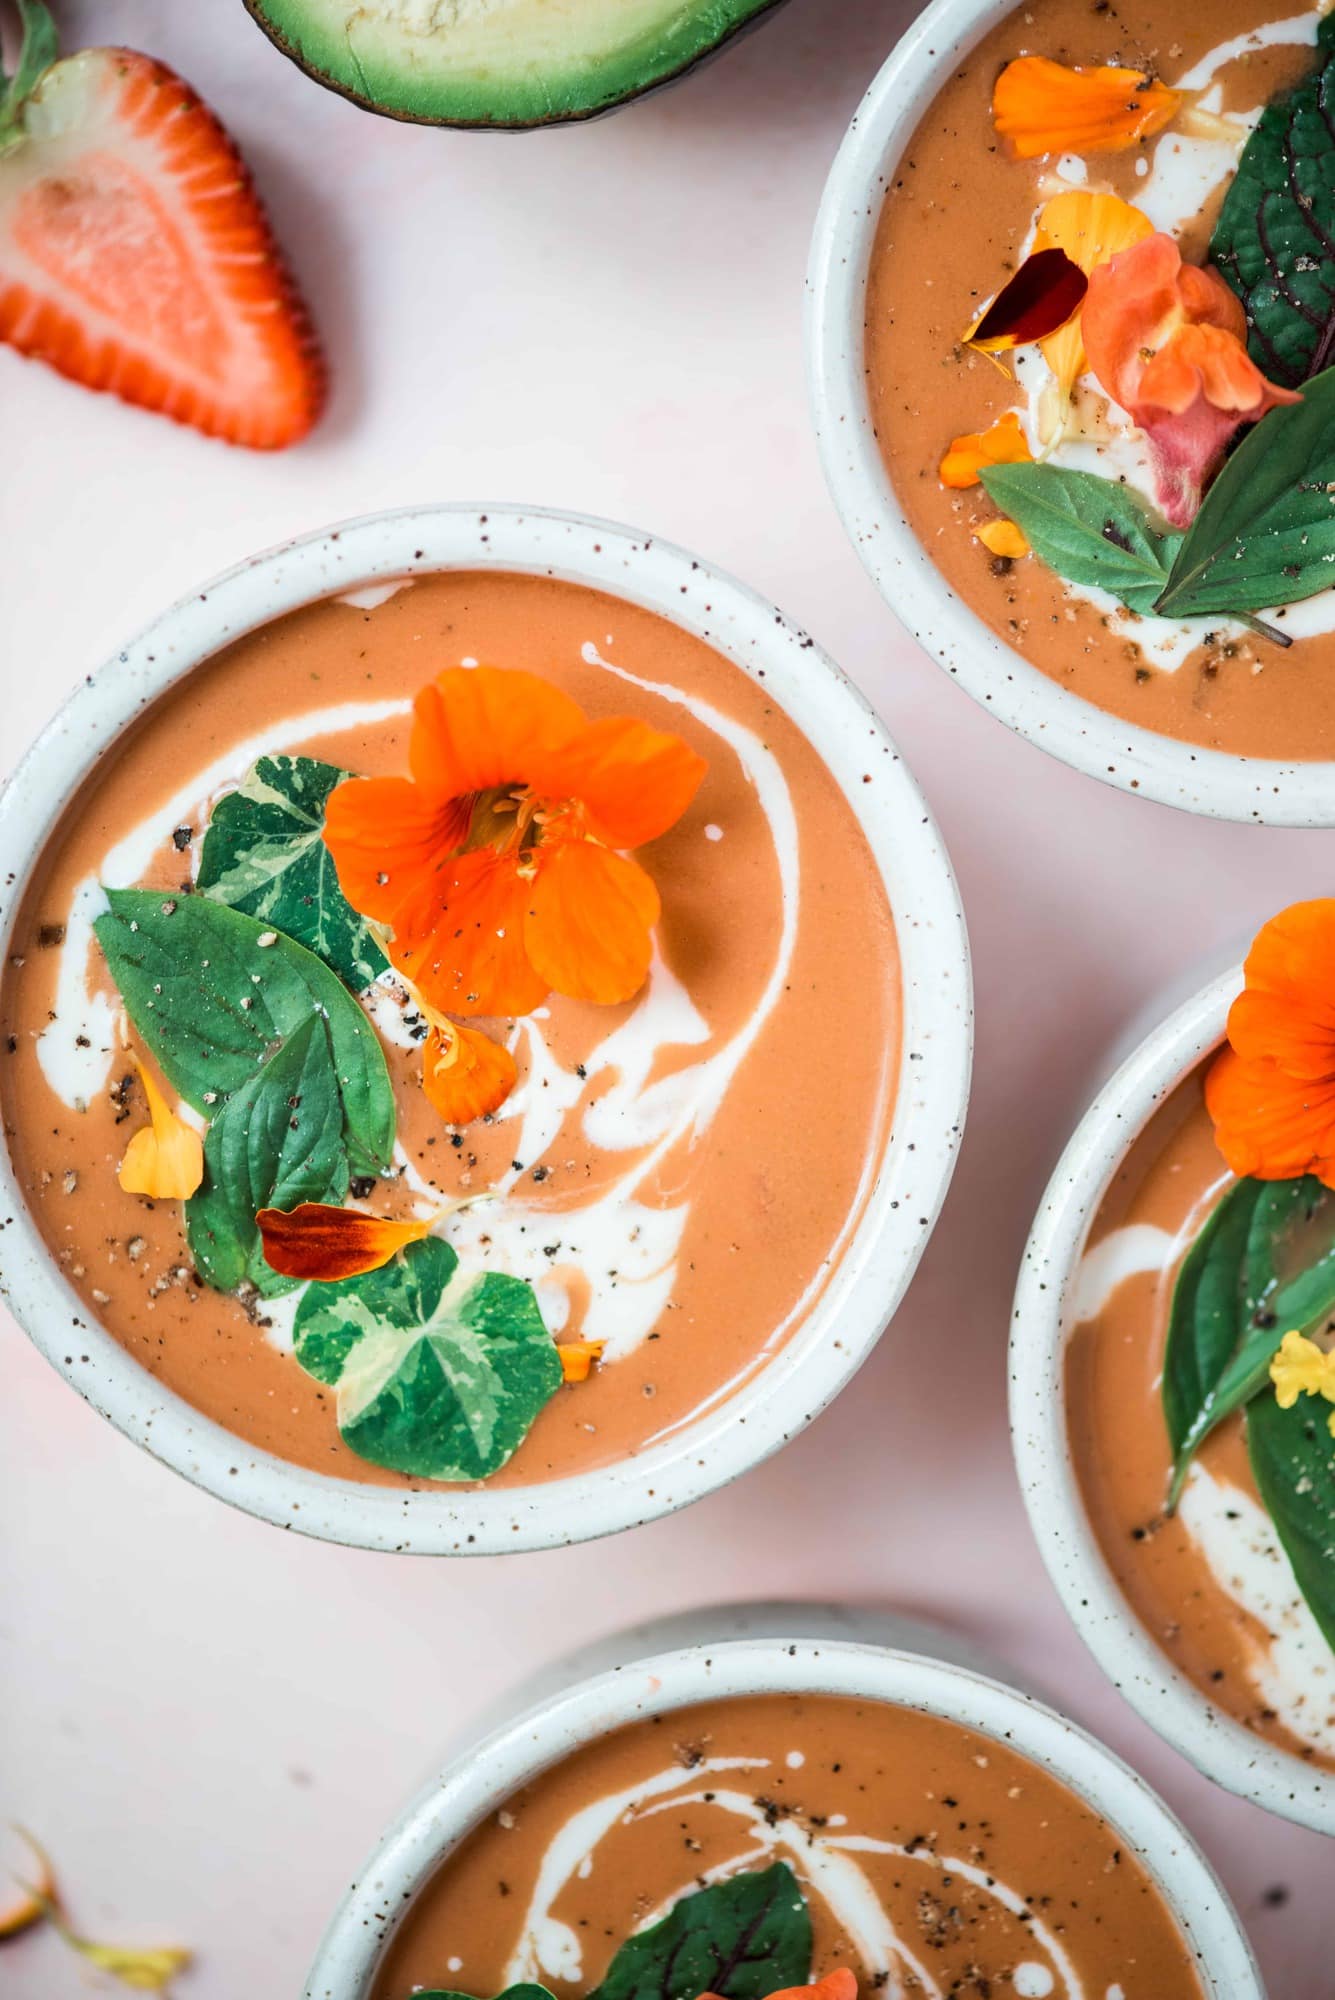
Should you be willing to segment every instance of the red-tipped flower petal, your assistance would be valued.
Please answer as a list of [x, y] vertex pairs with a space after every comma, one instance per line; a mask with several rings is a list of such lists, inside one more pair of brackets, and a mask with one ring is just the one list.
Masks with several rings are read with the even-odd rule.
[[278, 1274], [302, 1281], [334, 1282], [381, 1267], [406, 1245], [430, 1235], [435, 1218], [396, 1221], [374, 1216], [358, 1210], [317, 1203], [303, 1203], [289, 1212], [269, 1207], [257, 1213], [265, 1260]]

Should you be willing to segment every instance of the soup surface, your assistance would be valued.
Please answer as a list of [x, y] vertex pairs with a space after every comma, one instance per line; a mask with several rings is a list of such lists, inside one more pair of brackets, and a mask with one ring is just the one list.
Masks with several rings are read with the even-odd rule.
[[[1016, 412], [1038, 459], [1126, 484], [1155, 508], [1143, 437], [1087, 372], [1077, 380], [1068, 430], [1054, 449], [1044, 396], [1054, 380], [1036, 344], [996, 358], [961, 345], [964, 334], [1018, 266], [1044, 204], [1066, 193], [1114, 193], [1178, 243], [1187, 262], [1202, 262], [1244, 140], [1267, 101], [1312, 72], [1319, 12], [1268, 0], [1030, 0], [995, 27], [953, 71], [913, 135], [886, 192], [871, 259], [867, 298], [866, 373], [873, 422], [887, 472], [914, 531], [954, 592], [992, 629], [1051, 679], [1117, 716], [1178, 739], [1248, 756], [1299, 760], [1335, 757], [1335, 591], [1266, 615], [1293, 642], [1286, 650], [1224, 616], [1177, 621], [1126, 611], [1105, 591], [1067, 584], [1037, 556], [992, 555], [975, 533], [999, 516], [981, 485], [953, 489], [942, 483], [940, 466], [953, 441]], [[1078, 66], [1123, 65], [1193, 93], [1214, 125], [1180, 118], [1127, 150], [1012, 158], [994, 130], [991, 105], [998, 74], [1021, 54]], [[1335, 213], [1317, 219], [1335, 237]]]
[[[404, 2000], [419, 1987], [493, 1996], [514, 1982], [541, 1982], [564, 2000], [576, 2000], [602, 1981], [622, 1991], [625, 1942], [673, 1912], [691, 1912], [692, 1930], [729, 1949], [729, 1913], [705, 1914], [718, 1883], [771, 1868], [779, 1900], [805, 1907], [810, 1944], [766, 1919], [771, 1969], [753, 1976], [756, 1992], [848, 1967], [862, 1990], [909, 2000], [988, 1994], [1047, 2000], [1200, 2000], [1190, 1953], [1158, 1891], [1116, 1830], [1041, 1769], [984, 1734], [906, 1708], [827, 1697], [770, 1696], [702, 1704], [633, 1724], [572, 1755], [519, 1792], [461, 1843], [394, 1928], [373, 1988], [374, 2000]], [[673, 1974], [656, 1976], [673, 1943], [671, 1932], [636, 1940], [654, 1960], [640, 1990], [674, 1994]], [[706, 1956], [692, 1965], [696, 1977], [718, 1971]]]
[[[312, 756], [359, 775], [406, 771], [413, 696], [442, 669], [480, 662], [537, 673], [572, 695], [590, 718], [630, 714], [681, 737], [708, 762], [699, 793], [671, 830], [637, 852], [663, 903], [648, 981], [631, 1002], [606, 1008], [559, 997], [492, 1029], [514, 1049], [519, 1084], [495, 1117], [448, 1129], [421, 1089], [423, 1022], [391, 973], [359, 997], [387, 1058], [397, 1114], [397, 1144], [387, 1173], [352, 1187], [352, 1200], [382, 1215], [415, 1216], [467, 1198], [441, 1228], [465, 1272], [499, 1272], [530, 1285], [551, 1338], [602, 1345], [588, 1378], [556, 1389], [499, 1479], [529, 1482], [609, 1463], [665, 1436], [749, 1378], [805, 1320], [865, 1207], [887, 1134], [899, 1060], [900, 992], [895, 936], [885, 888], [855, 814], [816, 751], [755, 680], [673, 623], [610, 596], [546, 578], [489, 572], [441, 574], [354, 601], [323, 601], [242, 638], [153, 705], [102, 758], [48, 845], [17, 915], [0, 994], [0, 1101], [10, 1153], [36, 1222], [84, 1306], [161, 1382], [250, 1444], [345, 1479], [414, 1483], [411, 1475], [358, 1455], [340, 1435], [340, 1387], [302, 1368], [291, 1352], [303, 1291], [268, 1298], [203, 1284], [188, 1248], [181, 1204], [125, 1192], [116, 1177], [129, 1135], [146, 1121], [117, 992], [91, 926], [110, 886], [146, 885], [188, 915], [209, 817], [263, 755]], [[881, 749], [870, 747], [865, 786], [879, 783]]]
[[1166, 1653], [1218, 1707], [1302, 1758], [1335, 1769], [1335, 1659], [1299, 1589], [1250, 1469], [1241, 1414], [1224, 1420], [1200, 1448], [1174, 1514], [1165, 1511], [1173, 1460], [1161, 1402], [1163, 1355], [1174, 1286], [1189, 1244], [1233, 1177], [1220, 1156], [1203, 1100], [1203, 1072], [1179, 1086], [1132, 1148], [1096, 1217], [1080, 1272], [1066, 1374], [1066, 1397], [1074, 1455], [1086, 1508], [1110, 1566], [1137, 1617]]

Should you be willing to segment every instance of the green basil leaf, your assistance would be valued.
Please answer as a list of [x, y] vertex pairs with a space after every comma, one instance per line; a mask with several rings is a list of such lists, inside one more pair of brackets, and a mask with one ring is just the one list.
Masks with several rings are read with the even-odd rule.
[[369, 1461], [407, 1474], [442, 1481], [472, 1481], [492, 1474], [510, 1458], [562, 1381], [561, 1364], [530, 1284], [506, 1274], [462, 1274], [453, 1249], [435, 1237], [415, 1243], [381, 1269], [337, 1283], [309, 1285], [298, 1308], [294, 1330], [295, 1356], [315, 1378], [337, 1386], [337, 1426], [351, 1448]]
[[210, 1126], [205, 1143], [205, 1180], [185, 1208], [187, 1235], [200, 1273], [216, 1288], [229, 1291], [246, 1280], [266, 1297], [294, 1290], [295, 1281], [274, 1273], [264, 1260], [255, 1214], [266, 1205], [288, 1209], [304, 1201], [343, 1202], [350, 1174], [343, 1139], [343, 1108], [325, 1021], [316, 1014], [284, 1040], [263, 1067], [228, 1098]]
[[1149, 612], [1167, 583], [1176, 540], [1158, 533], [1145, 506], [1133, 492], [1116, 482], [1085, 473], [1042, 464], [1017, 464], [984, 468], [981, 477], [989, 496], [1022, 530], [1039, 559], [1069, 582], [1101, 588], [1135, 611]]
[[1246, 1419], [1250, 1462], [1260, 1495], [1291, 1564], [1298, 1585], [1328, 1643], [1335, 1649], [1335, 1443], [1329, 1428], [1330, 1404], [1303, 1396], [1289, 1411], [1281, 1410], [1275, 1396], [1261, 1396], [1250, 1405]]
[[149, 890], [109, 890], [109, 910], [96, 920], [96, 933], [133, 1024], [180, 1097], [208, 1116], [216, 1100], [235, 1094], [265, 1060], [274, 1046], [318, 1013], [326, 1019], [343, 1105], [346, 1144], [353, 1173], [378, 1173], [390, 1163], [395, 1131], [395, 1105], [384, 1055], [370, 1021], [335, 974], [312, 953], [251, 916], [199, 895], [173, 897]]
[[1335, 17], [1326, 16], [1319, 32], [1323, 63], [1295, 89], [1270, 102], [1249, 137], [1225, 197], [1210, 246], [1210, 257], [1241, 300], [1247, 314], [1249, 352], [1262, 371], [1285, 386], [1296, 387], [1335, 360], [1335, 245], [1329, 225], [1335, 213]]
[[1163, 615], [1175, 617], [1233, 613], [1247, 614], [1309, 598], [1335, 584], [1335, 369], [1329, 369], [1306, 384], [1302, 402], [1272, 411], [1248, 433], [1217, 476], [1177, 553], [1168, 581], [1154, 608]]
[[[1182, 1266], [1171, 1309], [1163, 1381], [1163, 1404], [1176, 1459], [1169, 1506], [1175, 1505], [1192, 1458], [1207, 1435], [1267, 1385], [1270, 1364], [1286, 1331], [1323, 1322], [1335, 1306], [1335, 1198], [1312, 1176], [1277, 1182], [1239, 1181], [1216, 1206]], [[1296, 1230], [1331, 1235], [1330, 1245], [1286, 1279]]]
[[1265, 1184], [1246, 1177], [1222, 1195], [1193, 1242], [1178, 1274], [1171, 1304], [1162, 1378], [1162, 1406], [1175, 1459], [1180, 1461], [1196, 1439], [1220, 1376], [1237, 1349], [1242, 1301], [1242, 1276], [1252, 1220]]
[[306, 757], [276, 756], [259, 758], [237, 789], [224, 795], [214, 807], [201, 851], [196, 887], [203, 894], [262, 919], [317, 955], [355, 991], [364, 990], [385, 968], [387, 962], [366, 923], [342, 895], [332, 857], [322, 838], [328, 794], [350, 774], [334, 765]]
[[786, 1863], [778, 1862], [763, 1870], [742, 1873], [684, 1896], [659, 1923], [627, 1940], [617, 1951], [605, 1977], [588, 2000], [693, 2000], [704, 1991], [719, 1994], [726, 2000], [760, 2000], [778, 1989], [808, 1982], [813, 1958], [811, 1919], [798, 1880]]

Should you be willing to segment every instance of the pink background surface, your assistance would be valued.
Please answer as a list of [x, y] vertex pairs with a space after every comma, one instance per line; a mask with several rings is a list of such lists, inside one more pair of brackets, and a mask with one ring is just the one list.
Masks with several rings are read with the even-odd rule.
[[[331, 413], [313, 443], [273, 461], [225, 450], [0, 353], [6, 475], [0, 488], [5, 768], [84, 674], [176, 594], [262, 546], [359, 511], [446, 498], [535, 502], [607, 514], [688, 544], [774, 598], [846, 667], [886, 716], [939, 817], [961, 879], [975, 949], [979, 1027], [975, 1095], [955, 1189], [907, 1302], [857, 1386], [784, 1455], [695, 1509], [625, 1537], [548, 1556], [434, 1564], [313, 1545], [230, 1512], [135, 1451], [79, 1402], [8, 1321], [1, 1327], [0, 1500], [6, 1523], [0, 1591], [0, 1815], [39, 1829], [59, 1860], [78, 1921], [127, 1940], [181, 1939], [200, 1952], [182, 2000], [295, 1995], [333, 1901], [386, 1820], [499, 1688], [580, 1641], [657, 1612], [740, 1596], [837, 1596], [930, 1614], [984, 1641], [1137, 1766], [1183, 1816], [1222, 1874], [1257, 1945], [1274, 2000], [1330, 2000], [1331, 1847], [1218, 1792], [1154, 1737], [1101, 1679], [1048, 1587], [1021, 1511], [1004, 1422], [1004, 1353], [1012, 1279], [1045, 1176], [1121, 1027], [1200, 957], [1227, 949], [1283, 902], [1329, 889], [1332, 838], [1209, 824], [1109, 791], [1021, 744], [969, 702], [899, 630], [844, 540], [818, 469], [801, 368], [800, 305], [808, 238], [825, 172], [862, 89], [914, 11], [911, 0], [801, 0], [682, 87], [589, 128], [515, 138], [422, 131], [371, 118], [305, 80], [262, 39], [237, 1], [69, 0], [66, 43], [121, 40], [170, 60], [216, 105], [246, 150], [323, 327], [337, 382]], [[5, 1948], [0, 1984], [12, 2000], [60, 2000], [83, 1989], [83, 1973], [50, 1936]]]

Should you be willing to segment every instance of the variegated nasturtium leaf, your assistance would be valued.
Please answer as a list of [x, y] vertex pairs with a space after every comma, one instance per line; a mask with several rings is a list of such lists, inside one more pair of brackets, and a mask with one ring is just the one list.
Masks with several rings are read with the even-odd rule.
[[214, 807], [201, 852], [196, 888], [212, 899], [260, 918], [315, 953], [355, 991], [363, 990], [384, 970], [387, 962], [366, 923], [342, 895], [331, 854], [322, 837], [329, 792], [351, 774], [334, 765], [310, 757], [278, 755], [259, 758], [237, 789], [225, 794]]
[[349, 1170], [343, 1135], [343, 1110], [326, 1023], [318, 1013], [281, 1042], [264, 1066], [224, 1102], [208, 1129], [204, 1150], [205, 1180], [184, 1208], [188, 1241], [201, 1276], [220, 1290], [230, 1290], [247, 1281], [269, 1298], [293, 1290], [295, 1281], [275, 1273], [265, 1261], [255, 1215], [263, 1207], [292, 1208], [307, 1200], [341, 1204], [348, 1190]]
[[805, 1984], [810, 1979], [813, 1947], [810, 1915], [797, 1877], [786, 1863], [776, 1862], [765, 1869], [740, 1873], [683, 1896], [660, 1922], [632, 1936], [616, 1951], [605, 1977], [588, 2000], [692, 2000], [706, 1992], [723, 1996], [723, 2000], [760, 2000], [782, 1988]]
[[562, 1381], [561, 1364], [529, 1283], [503, 1273], [464, 1273], [453, 1250], [438, 1238], [428, 1236], [376, 1271], [332, 1284], [311, 1283], [300, 1301], [294, 1327], [295, 1356], [316, 1379], [335, 1386], [338, 1429], [352, 1450], [372, 1462], [412, 1476], [448, 1482], [479, 1480], [495, 1472], [510, 1458]]

